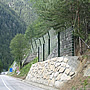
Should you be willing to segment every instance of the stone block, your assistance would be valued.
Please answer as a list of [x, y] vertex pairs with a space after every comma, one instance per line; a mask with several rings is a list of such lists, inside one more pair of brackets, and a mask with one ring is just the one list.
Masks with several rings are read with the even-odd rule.
[[66, 66], [68, 69], [70, 67], [67, 63]]
[[50, 65], [50, 70], [53, 71], [55, 70], [55, 66], [54, 65]]
[[57, 59], [57, 57], [53, 58], [51, 60], [55, 62]]
[[65, 59], [63, 57], [59, 57], [56, 59], [60, 62], [61, 62]]
[[65, 57], [63, 61], [66, 63], [68, 62], [68, 59], [66, 58]]
[[52, 71], [50, 71], [46, 74], [50, 75], [54, 72]]
[[[39, 69], [40, 70], [44, 67], [39, 66], [38, 70]], [[37, 70], [37, 69], [36, 68], [36, 70]]]
[[54, 75], [55, 79], [59, 74], [59, 72], [56, 72]]
[[34, 67], [33, 70], [38, 70], [38, 67]]
[[44, 73], [42, 71], [38, 71], [38, 75], [42, 75]]
[[66, 67], [66, 63], [62, 62], [61, 65], [62, 67]]
[[34, 70], [33, 69], [33, 67], [31, 65], [30, 71]]
[[39, 78], [38, 77], [36, 83], [41, 83]]
[[34, 77], [32, 80], [34, 82], [38, 81], [36, 80], [38, 79]]
[[56, 71], [59, 71], [61, 67], [62, 66], [60, 66], [56, 68]]
[[48, 81], [48, 86], [50, 84], [51, 80], [50, 79], [46, 80]]
[[48, 65], [48, 63], [44, 63], [46, 64], [43, 66], [47, 67]]
[[63, 84], [63, 82], [57, 81], [55, 81], [55, 86], [56, 88], [60, 88]]
[[44, 74], [43, 79], [47, 79], [45, 80], [49, 79], [49, 75], [45, 75]]
[[43, 75], [36, 75], [37, 78], [43, 78]]
[[32, 64], [32, 67], [35, 67], [35, 64]]
[[61, 81], [66, 81], [71, 79], [71, 77], [69, 76], [66, 75], [68, 74], [63, 74], [61, 77]]
[[42, 78], [40, 79], [39, 80], [38, 78], [37, 83], [43, 83], [44, 79]]
[[62, 74], [63, 73], [59, 74], [55, 80], [57, 80], [57, 81], [61, 79]]
[[43, 73], [46, 69], [44, 66], [42, 69]]
[[29, 74], [26, 78], [26, 80], [29, 80]]
[[63, 73], [64, 72], [66, 68], [65, 67], [61, 67], [59, 71], [59, 73]]
[[69, 76], [70, 74], [71, 78], [74, 74], [75, 76], [75, 72], [70, 72]]
[[53, 86], [54, 86], [55, 80], [53, 77], [51, 81], [50, 79], [50, 84], [48, 85]]
[[54, 65], [54, 62], [50, 62], [50, 65]]
[[29, 78], [30, 78], [34, 77], [30, 74], [28, 74]]
[[90, 64], [90, 60], [88, 63], [87, 61], [88, 66], [87, 67], [84, 71], [84, 76], [90, 76], [90, 66], [89, 62]]
[[67, 68], [65, 71], [66, 74], [68, 75], [70, 73], [71, 69]]
[[50, 78], [51, 80], [54, 76], [54, 73], [53, 72], [51, 76], [50, 74]]
[[46, 61], [49, 63], [47, 64], [50, 64], [50, 60]]
[[48, 85], [48, 81], [47, 80], [43, 80], [42, 83], [46, 85]]
[[41, 63], [41, 67], [44, 67], [46, 65], [43, 63]]
[[56, 68], [62, 64], [60, 63], [56, 63], [55, 66]]
[[49, 83], [49, 86], [52, 87], [54, 85], [51, 83]]

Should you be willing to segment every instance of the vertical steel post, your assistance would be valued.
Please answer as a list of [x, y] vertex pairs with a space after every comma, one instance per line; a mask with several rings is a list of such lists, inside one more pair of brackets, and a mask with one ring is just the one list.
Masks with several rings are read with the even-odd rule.
[[39, 46], [38, 49], [38, 63], [40, 61], [39, 52]]
[[80, 56], [82, 51], [81, 46], [81, 40], [79, 36], [79, 40], [80, 52]]
[[73, 31], [72, 36], [72, 56], [74, 56], [74, 34], [73, 25], [72, 27], [72, 33]]
[[44, 41], [43, 46], [43, 61], [45, 61], [45, 44], [44, 35], [43, 37], [43, 43]]
[[43, 44], [43, 61], [45, 61], [45, 44]]
[[50, 53], [50, 35], [48, 31], [48, 38], [49, 36], [48, 43], [48, 56]]
[[41, 54], [40, 56], [41, 52], [40, 50], [41, 44], [41, 40], [39, 39], [40, 46], [39, 44], [40, 47], [38, 47], [38, 59], [40, 63], [41, 56], [40, 58]]
[[60, 32], [58, 32], [58, 57], [60, 57]]
[[50, 37], [48, 40], [48, 55], [50, 55]]

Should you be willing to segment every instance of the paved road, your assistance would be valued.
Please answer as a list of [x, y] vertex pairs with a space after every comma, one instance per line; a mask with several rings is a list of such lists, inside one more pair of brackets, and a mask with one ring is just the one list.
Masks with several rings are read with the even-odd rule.
[[5, 75], [0, 75], [0, 90], [45, 90], [38, 87], [36, 87], [24, 82], [12, 77]]

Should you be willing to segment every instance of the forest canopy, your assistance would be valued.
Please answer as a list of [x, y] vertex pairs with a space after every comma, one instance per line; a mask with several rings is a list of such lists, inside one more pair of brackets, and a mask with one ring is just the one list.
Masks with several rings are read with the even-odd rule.
[[0, 58], [3, 64], [3, 68], [7, 70], [9, 66], [10, 66], [13, 61], [12, 55], [10, 53], [10, 48], [9, 47], [11, 39], [18, 33], [20, 33], [24, 34], [25, 33], [26, 25], [19, 17], [17, 14], [6, 5], [0, 2]]

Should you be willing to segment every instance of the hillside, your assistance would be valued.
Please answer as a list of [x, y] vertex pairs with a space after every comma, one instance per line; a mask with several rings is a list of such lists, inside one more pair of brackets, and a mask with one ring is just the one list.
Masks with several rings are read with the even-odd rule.
[[4, 2], [6, 4], [20, 16], [20, 18], [24, 20], [24, 23], [25, 21], [28, 26], [30, 24], [28, 23], [32, 23], [35, 19], [36, 17], [36, 13], [35, 15], [33, 8], [32, 10], [32, 3], [30, 3], [30, 0], [1, 0], [1, 2]]
[[16, 13], [12, 10], [6, 5], [0, 2], [0, 59], [3, 63], [3, 67], [4, 69], [8, 69], [8, 65], [9, 67], [10, 65], [13, 61], [13, 60], [10, 53], [9, 45], [12, 38], [18, 33], [23, 33], [24, 34], [25, 33], [26, 25], [25, 24]]

